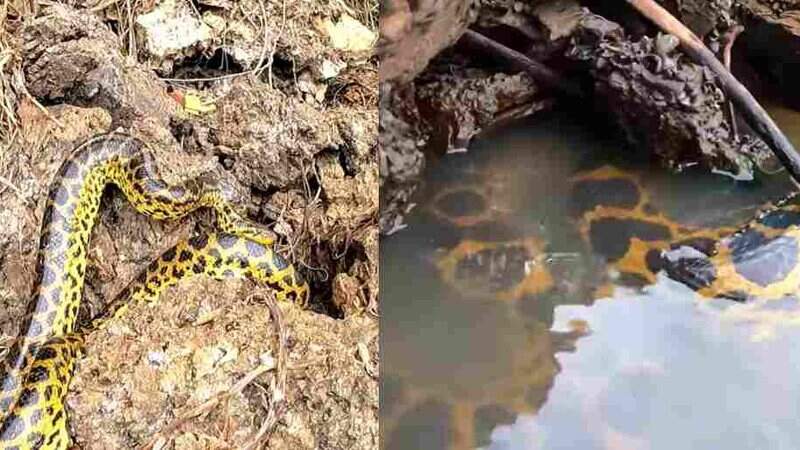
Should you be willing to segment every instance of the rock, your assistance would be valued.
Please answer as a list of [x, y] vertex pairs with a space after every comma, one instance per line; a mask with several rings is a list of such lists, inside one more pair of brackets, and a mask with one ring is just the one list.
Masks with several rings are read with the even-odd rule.
[[318, 27], [327, 35], [333, 48], [353, 52], [362, 52], [371, 50], [377, 38], [375, 33], [355, 19], [346, 14], [342, 14], [336, 23], [329, 18], [325, 18], [318, 23]]
[[383, 5], [380, 26], [380, 40], [378, 44], [378, 53], [381, 57], [381, 66], [380, 75], [382, 81], [395, 81], [401, 84], [410, 81], [425, 68], [430, 60], [443, 49], [453, 44], [463, 33], [467, 26], [475, 20], [476, 14], [473, 8], [473, 1], [453, 0], [424, 0], [420, 1], [390, 0]]
[[587, 13], [573, 39], [571, 48], [567, 52], [567, 56], [588, 64], [595, 83], [595, 94], [603, 109], [609, 112], [624, 131], [629, 142], [637, 148], [646, 149], [657, 156], [667, 165], [676, 169], [699, 163], [711, 169], [738, 179], [753, 179], [753, 159], [761, 159], [762, 146], [746, 146], [732, 136], [724, 111], [725, 97], [710, 70], [693, 62], [679, 50], [671, 36], [660, 35], [654, 39], [646, 36], [637, 41], [629, 40], [619, 26], [600, 17]]
[[239, 352], [237, 348], [228, 342], [221, 342], [221, 343], [203, 347], [194, 352], [192, 359], [192, 363], [194, 367], [194, 377], [201, 378], [213, 373], [223, 365], [229, 363], [234, 362], [238, 357]]
[[725, 29], [729, 27], [734, 23], [733, 12], [734, 0], [684, 0], [678, 2], [672, 7], [673, 2], [660, 2], [667, 4], [668, 9], [684, 24], [699, 36], [705, 36], [717, 29]]
[[211, 28], [198, 18], [186, 2], [175, 0], [161, 0], [150, 12], [138, 16], [135, 23], [139, 41], [143, 43], [145, 51], [155, 66], [159, 66], [166, 72], [171, 72], [172, 64], [176, 58], [193, 55], [197, 50], [207, 46], [212, 37]]
[[294, 97], [287, 97], [277, 90], [264, 87], [254, 91], [247, 80], [239, 79], [232, 84], [230, 93], [218, 104], [217, 124], [214, 139], [226, 156], [231, 156], [237, 161], [230, 171], [244, 184], [266, 191], [273, 186], [283, 188], [305, 176], [301, 161], [307, 161], [310, 166], [314, 154], [324, 149], [341, 143], [339, 132], [333, 120], [327, 120], [325, 114], [321, 114], [311, 105]]
[[320, 67], [320, 77], [322, 80], [326, 80], [334, 78], [347, 66], [343, 63], [336, 63], [327, 59], [324, 59]]
[[224, 50], [230, 57], [244, 69], [254, 69], [262, 56], [267, 58], [268, 54], [262, 54], [264, 47], [272, 48], [275, 37], [271, 29], [266, 30], [267, 41], [264, 43], [264, 33], [258, 30], [246, 20], [237, 20], [230, 14], [221, 14], [211, 10], [203, 12], [203, 21], [210, 26], [215, 36], [212, 47]]
[[317, 159], [317, 165], [321, 183], [327, 199], [326, 216], [348, 229], [353, 229], [361, 222], [369, 219], [378, 210], [378, 194], [375, 189], [378, 184], [378, 170], [374, 164], [362, 168], [357, 173], [351, 176], [346, 175], [337, 155], [331, 154], [326, 154]]
[[436, 148], [445, 148], [449, 151], [466, 150], [472, 138], [484, 129], [500, 121], [526, 116], [549, 106], [553, 102], [543, 96], [534, 80], [524, 73], [510, 75], [503, 73], [495, 73], [481, 69], [464, 69], [452, 68], [446, 72], [426, 75], [426, 80], [417, 81], [417, 104], [427, 113], [423, 118], [436, 133], [432, 141]]
[[397, 87], [390, 83], [382, 83], [380, 89], [379, 139], [380, 143], [379, 163], [380, 183], [380, 233], [389, 234], [403, 228], [403, 216], [409, 212], [411, 196], [415, 190], [425, 164], [425, 157], [421, 151], [421, 146], [427, 141], [428, 135], [424, 130], [415, 101], [413, 84]]
[[[36, 98], [47, 103], [65, 102], [82, 106], [92, 106], [104, 108], [111, 114], [115, 125], [130, 126], [136, 124], [140, 128], [167, 126], [171, 116], [177, 112], [178, 104], [165, 93], [164, 87], [152, 74], [136, 67], [129, 67], [118, 52], [118, 40], [111, 30], [95, 16], [83, 13], [62, 4], [54, 4], [47, 13], [24, 23], [20, 30], [20, 36], [24, 50], [23, 67], [28, 89]], [[159, 135], [159, 130], [152, 130], [152, 134]]]
[[543, 26], [547, 32], [549, 41], [554, 41], [571, 35], [579, 25], [581, 19], [585, 14], [578, 2], [574, 0], [556, 0], [543, 3], [537, 6], [533, 9], [533, 13]]

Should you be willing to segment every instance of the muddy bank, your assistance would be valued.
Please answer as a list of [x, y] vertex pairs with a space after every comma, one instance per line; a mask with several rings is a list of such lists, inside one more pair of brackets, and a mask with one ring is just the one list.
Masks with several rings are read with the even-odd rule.
[[[278, 237], [277, 247], [311, 283], [312, 295], [310, 310], [282, 304], [286, 332], [289, 373], [285, 388], [286, 412], [269, 436], [269, 448], [374, 448], [377, 442], [377, 294], [378, 175], [377, 160], [377, 65], [371, 50], [377, 32], [373, 9], [364, 11], [347, 2], [334, 7], [314, 1], [303, 5], [201, 1], [187, 12], [180, 3], [167, 0], [130, 9], [83, 4], [77, 9], [58, 4], [30, 11], [10, 8], [1, 37], [3, 56], [3, 128], [0, 134], [0, 303], [0, 330], [6, 338], [15, 335], [33, 283], [40, 222], [50, 181], [75, 144], [98, 133], [123, 129], [150, 144], [163, 178], [175, 183], [207, 173], [231, 182], [250, 218], [272, 227]], [[139, 305], [110, 327], [92, 336], [69, 397], [74, 436], [82, 448], [139, 448], [175, 422], [177, 416], [231, 387], [266, 359], [275, 358], [278, 350], [269, 310], [251, 294], [268, 295], [269, 290], [247, 281], [187, 282], [167, 292], [157, 306]], [[156, 256], [182, 238], [214, 226], [213, 215], [205, 211], [176, 222], [158, 222], [138, 214], [113, 187], [105, 193], [90, 248], [82, 317], [93, 314]], [[251, 442], [270, 412], [275, 370], [263, 374], [238, 394], [167, 435], [157, 448], [241, 448]]]
[[[781, 167], [768, 148], [736, 114], [711, 71], [693, 61], [679, 47], [676, 39], [664, 34], [624, 2], [618, 4], [589, 0], [546, 0], [523, 5], [517, 2], [474, 2], [459, 15], [439, 16], [420, 8], [406, 13], [411, 24], [417, 23], [419, 15], [432, 25], [413, 28], [407, 46], [425, 36], [427, 48], [442, 48], [432, 59], [423, 51], [417, 59], [402, 66], [396, 60], [404, 43], [400, 40], [389, 42], [384, 58], [392, 64], [382, 79], [384, 92], [404, 93], [381, 103], [382, 159], [390, 162], [381, 166], [382, 200], [381, 232], [389, 233], [402, 227], [401, 214], [412, 205], [410, 196], [424, 164], [445, 152], [465, 148], [473, 135], [501, 120], [530, 114], [556, 101], [579, 105], [582, 111], [592, 110], [600, 122], [609, 122], [631, 145], [624, 151], [644, 153], [671, 171], [697, 165], [746, 181]], [[722, 59], [725, 49], [732, 47], [734, 72], [757, 95], [766, 90], [790, 103], [796, 101], [796, 87], [791, 85], [794, 49], [798, 45], [795, 8], [766, 2], [721, 0], [712, 2], [659, 2], [696, 33]], [[542, 64], [559, 78], [582, 85], [583, 95], [563, 96], [536, 78], [515, 85], [506, 83], [506, 90], [496, 90], [497, 76], [508, 79], [525, 76], [498, 53], [478, 52], [464, 40], [435, 33], [437, 23], [457, 21], [457, 30], [471, 28], [517, 54]], [[498, 114], [503, 99], [515, 98], [520, 104]], [[742, 25], [745, 31], [736, 37], [735, 31]]]

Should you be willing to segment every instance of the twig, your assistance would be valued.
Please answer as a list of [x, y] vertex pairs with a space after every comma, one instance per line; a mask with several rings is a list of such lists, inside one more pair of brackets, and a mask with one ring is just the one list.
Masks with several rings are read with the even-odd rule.
[[768, 145], [790, 174], [796, 183], [800, 183], [800, 156], [787, 138], [781, 131], [763, 108], [743, 85], [734, 77], [698, 37], [667, 11], [653, 0], [625, 0], [631, 5], [666, 32], [676, 36], [679, 40], [684, 50], [697, 62], [708, 67], [717, 77], [721, 86], [737, 107], [747, 122]]
[[[286, 336], [281, 312], [274, 297], [269, 295], [263, 297], [269, 310], [275, 326], [278, 337], [278, 346], [276, 362], [276, 376], [271, 386], [272, 394], [267, 417], [264, 421], [256, 434], [248, 443], [243, 446], [243, 450], [248, 450], [263, 444], [268, 440], [268, 436], [274, 428], [278, 420], [286, 410], [286, 403], [285, 399], [287, 366], [285, 351], [287, 346], [286, 341]], [[248, 300], [253, 299], [256, 295], [251, 295]]]
[[500, 57], [513, 66], [527, 73], [536, 80], [551, 87], [559, 90], [568, 95], [577, 97], [584, 96], [581, 88], [576, 84], [565, 79], [560, 75], [549, 68], [519, 52], [505, 46], [481, 34], [471, 30], [467, 30], [462, 38], [467, 43], [483, 51]]
[[[731, 68], [731, 50], [736, 39], [739, 34], [744, 31], [744, 27], [740, 25], [735, 25], [728, 30], [722, 37], [723, 45], [723, 63], [729, 72]], [[738, 140], [738, 127], [736, 123], [735, 112], [734, 106], [731, 100], [729, 98], [727, 101], [729, 112], [732, 133], [735, 140]]]
[[[271, 370], [276, 369], [276, 379], [272, 387], [272, 399], [271, 406], [266, 419], [252, 440], [243, 448], [248, 449], [253, 445], [258, 445], [266, 434], [271, 431], [285, 410], [285, 390], [287, 366], [285, 359], [286, 338], [282, 315], [274, 298], [268, 295], [263, 297], [271, 315], [278, 335], [279, 342], [276, 361], [276, 365], [261, 364], [249, 372], [228, 390], [212, 397], [201, 404], [182, 414], [158, 433], [147, 443], [140, 447], [140, 450], [152, 450], [159, 441], [168, 440], [180, 426], [192, 419], [210, 411], [219, 404], [244, 390], [250, 384], [260, 376]], [[255, 298], [255, 293], [246, 299], [250, 301]]]

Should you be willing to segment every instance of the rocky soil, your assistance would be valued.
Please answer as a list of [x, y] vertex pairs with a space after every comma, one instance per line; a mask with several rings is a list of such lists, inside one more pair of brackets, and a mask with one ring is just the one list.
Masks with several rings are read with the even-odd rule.
[[[273, 365], [280, 352], [273, 318], [263, 300], [269, 291], [250, 282], [194, 280], [166, 291], [158, 305], [138, 305], [106, 329], [92, 335], [68, 398], [73, 435], [81, 448], [345, 448], [364, 449], [377, 447], [378, 267], [377, 63], [371, 52], [378, 32], [373, 2], [279, 2], [207, 0], [192, 2], [165, 0], [120, 3], [86, 1], [63, 3], [6, 2], [0, 9], [0, 268], [0, 336], [13, 337], [33, 285], [40, 223], [50, 180], [75, 144], [96, 134], [120, 128], [150, 143], [165, 180], [177, 181], [210, 171], [233, 181], [251, 218], [271, 226], [279, 237], [278, 250], [294, 263], [313, 287], [310, 309], [280, 304], [287, 341], [285, 348], [288, 369], [285, 390], [280, 388]], [[177, 222], [156, 222], [135, 212], [116, 188], [109, 188], [103, 199], [99, 220], [92, 237], [82, 315], [90, 316], [163, 250], [196, 231], [213, 227], [213, 215], [204, 211]], [[285, 407], [274, 429], [258, 433], [283, 396]], [[243, 387], [236, 384], [252, 373], [259, 375]]]

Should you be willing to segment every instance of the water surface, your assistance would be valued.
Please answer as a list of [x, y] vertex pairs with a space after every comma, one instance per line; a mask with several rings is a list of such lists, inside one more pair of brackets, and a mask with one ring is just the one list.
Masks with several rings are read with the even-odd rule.
[[[381, 436], [384, 449], [789, 449], [800, 448], [800, 382], [800, 361], [793, 350], [800, 338], [800, 308], [795, 300], [743, 303], [703, 299], [688, 288], [663, 276], [645, 286], [632, 286], [587, 245], [578, 228], [570, 187], [580, 175], [608, 164], [635, 175], [651, 199], [647, 208], [688, 226], [715, 228], [745, 223], [764, 202], [781, 197], [791, 186], [782, 173], [749, 184], [697, 171], [671, 176], [600, 129], [588, 129], [568, 113], [551, 113], [485, 135], [464, 154], [449, 155], [429, 170], [407, 229], [381, 242], [382, 337]], [[604, 194], [610, 202], [625, 195], [622, 187]], [[613, 229], [599, 239], [610, 242], [619, 238]], [[447, 218], [468, 217], [455, 225]], [[473, 254], [474, 261], [463, 262], [464, 254]], [[778, 118], [791, 122], [791, 113]]]

